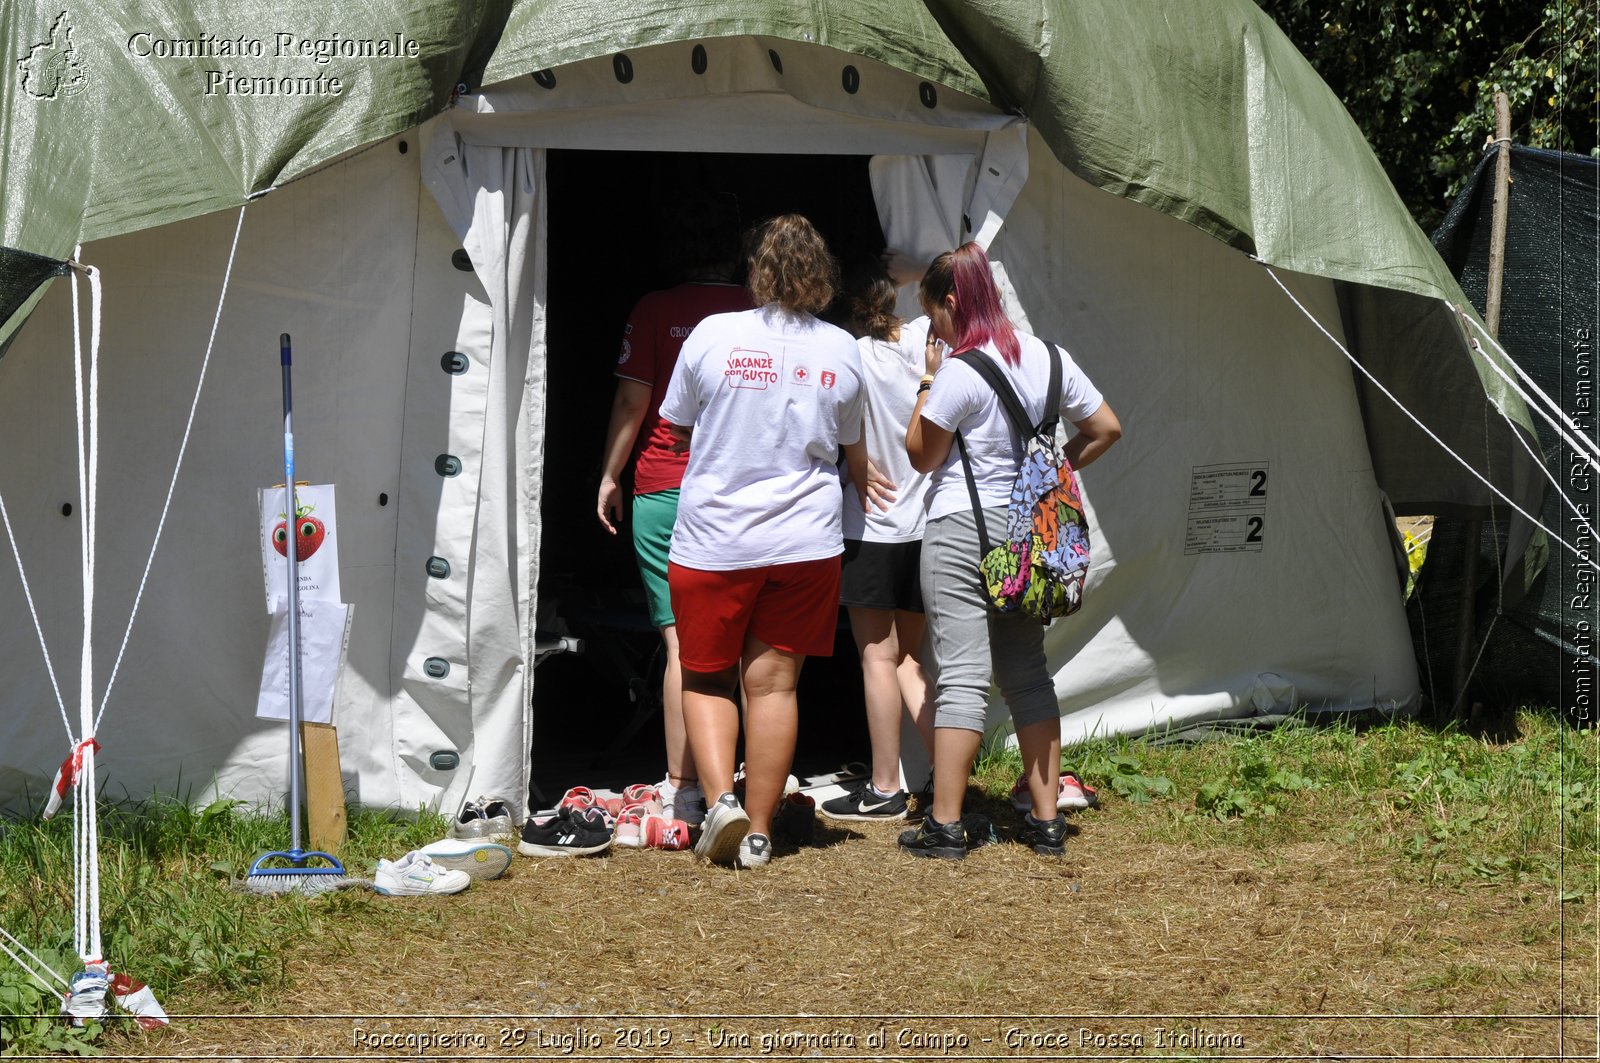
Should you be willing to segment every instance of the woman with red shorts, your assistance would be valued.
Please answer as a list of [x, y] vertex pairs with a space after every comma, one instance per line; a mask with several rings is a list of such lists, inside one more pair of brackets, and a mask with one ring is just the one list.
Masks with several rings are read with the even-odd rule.
[[[771, 821], [792, 763], [798, 720], [796, 684], [806, 655], [831, 655], [837, 618], [842, 539], [837, 448], [859, 441], [863, 409], [862, 369], [855, 339], [815, 316], [833, 301], [837, 269], [824, 241], [806, 218], [787, 214], [766, 223], [755, 233], [749, 258], [749, 292], [758, 310], [709, 316], [686, 339], [659, 413], [690, 449], [669, 556], [668, 577], [683, 669], [685, 722], [703, 790], [710, 800], [695, 853], [712, 862], [759, 868], [771, 859]], [[745, 698], [745, 809], [731, 791], [741, 716], [733, 695], [742, 681]]]

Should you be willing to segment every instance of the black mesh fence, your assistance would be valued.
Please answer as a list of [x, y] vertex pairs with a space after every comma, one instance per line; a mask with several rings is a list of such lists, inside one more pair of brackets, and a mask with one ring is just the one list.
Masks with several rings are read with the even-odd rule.
[[[1555, 484], [1547, 484], [1540, 522], [1577, 552], [1537, 534], [1534, 548], [1522, 558], [1499, 557], [1516, 514], [1498, 504], [1483, 520], [1477, 543], [1469, 542], [1469, 525], [1462, 518], [1438, 518], [1409, 612], [1425, 690], [1439, 710], [1461, 713], [1474, 701], [1496, 710], [1528, 705], [1559, 707], [1575, 722], [1592, 722], [1595, 715], [1596, 637], [1600, 635], [1600, 575], [1589, 564], [1600, 552], [1585, 522], [1600, 526], [1600, 475], [1536, 413], [1540, 449]], [[1588, 157], [1514, 147], [1499, 338], [1503, 347], [1575, 426], [1579, 444], [1596, 439], [1597, 363], [1597, 262], [1600, 258], [1599, 162]], [[1488, 154], [1432, 239], [1479, 312], [1483, 312], [1488, 284], [1494, 172], [1493, 154]], [[1462, 596], [1472, 549], [1478, 553], [1471, 595], [1475, 617], [1465, 652], [1472, 678], [1463, 702], [1456, 701]], [[1481, 466], [1482, 456], [1462, 455]]]
[[[0, 247], [0, 326], [8, 321], [42, 284], [52, 277], [64, 274], [68, 268], [65, 263], [29, 252]], [[0, 347], [0, 355], [4, 352], [5, 347]]]

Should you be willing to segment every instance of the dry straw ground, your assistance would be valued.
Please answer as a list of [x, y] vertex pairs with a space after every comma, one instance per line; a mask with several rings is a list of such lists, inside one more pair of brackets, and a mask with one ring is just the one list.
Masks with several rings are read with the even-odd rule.
[[[1046, 1059], [1170, 1058], [1594, 1058], [1597, 948], [1594, 897], [1564, 903], [1550, 884], [1429, 880], [1397, 862], [1395, 842], [1352, 808], [1347, 831], [1331, 798], [1296, 840], [1245, 821], [1211, 825], [1196, 841], [1173, 829], [1183, 810], [1115, 801], [1077, 817], [1067, 859], [1046, 860], [1007, 840], [975, 852], [963, 863], [916, 860], [896, 851], [894, 825], [821, 825], [813, 847], [785, 850], [759, 873], [704, 867], [684, 853], [618, 851], [604, 858], [516, 860], [507, 876], [452, 898], [389, 899], [351, 891], [312, 901], [312, 929], [290, 948], [288, 988], [245, 998], [201, 990], [169, 999], [179, 1018], [165, 1034], [111, 1037], [112, 1053], [213, 1058], [905, 1058], [1000, 1057]], [[988, 797], [982, 806], [1007, 834], [1011, 813]]]

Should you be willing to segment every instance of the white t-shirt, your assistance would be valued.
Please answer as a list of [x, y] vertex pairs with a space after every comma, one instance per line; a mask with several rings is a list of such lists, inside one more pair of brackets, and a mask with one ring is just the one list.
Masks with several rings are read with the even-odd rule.
[[[920, 415], [943, 430], [960, 432], [964, 438], [982, 508], [1007, 506], [1022, 456], [1022, 443], [1010, 426], [996, 392], [984, 378], [957, 358], [946, 358], [930, 390]], [[1042, 420], [1051, 364], [1043, 341], [1018, 331], [1021, 348], [1020, 366], [1009, 366], [991, 344], [982, 349], [1001, 368], [1017, 392], [1032, 424]], [[932, 476], [927, 515], [930, 520], [960, 511], [971, 512], [972, 504], [958, 447], [953, 440], [948, 459]], [[1060, 417], [1069, 424], [1089, 417], [1101, 407], [1104, 397], [1063, 349]]]
[[905, 433], [915, 404], [918, 383], [925, 370], [925, 345], [929, 320], [924, 316], [902, 324], [897, 343], [862, 337], [858, 342], [866, 384], [864, 436], [870, 460], [896, 485], [896, 499], [887, 512], [874, 507], [864, 513], [856, 489], [847, 480], [844, 492], [843, 532], [846, 539], [892, 543], [916, 541], [923, 537], [929, 476], [912, 468], [905, 446]]
[[703, 320], [687, 337], [661, 407], [661, 417], [670, 424], [695, 427], [669, 554], [671, 562], [703, 570], [722, 571], [829, 558], [843, 552], [837, 459], [838, 446], [859, 440], [864, 392], [860, 358], [855, 340], [846, 332], [807, 314], [790, 314], [771, 304], [758, 310], [714, 315]]

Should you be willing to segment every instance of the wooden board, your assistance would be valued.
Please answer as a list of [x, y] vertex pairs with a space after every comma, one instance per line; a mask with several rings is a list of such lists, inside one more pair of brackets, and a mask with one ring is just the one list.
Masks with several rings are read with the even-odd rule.
[[338, 746], [336, 727], [330, 724], [305, 722], [301, 724], [301, 739], [304, 765], [307, 831], [310, 849], [337, 855], [347, 836], [347, 819]]

